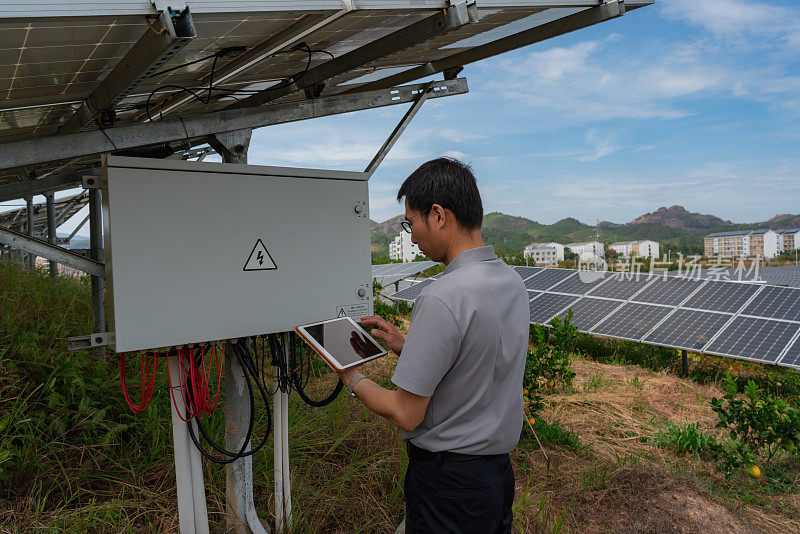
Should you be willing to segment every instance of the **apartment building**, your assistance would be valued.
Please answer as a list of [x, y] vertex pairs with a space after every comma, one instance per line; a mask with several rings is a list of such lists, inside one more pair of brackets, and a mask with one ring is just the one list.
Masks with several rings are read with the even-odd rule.
[[778, 235], [774, 230], [769, 229], [745, 230], [713, 233], [704, 237], [704, 255], [708, 257], [713, 256], [718, 256], [730, 258], [740, 258], [760, 256], [766, 258], [773, 258], [778, 252]]
[[777, 237], [778, 238], [777, 249], [778, 253], [792, 251], [800, 249], [800, 228], [791, 228], [787, 229], [781, 229], [776, 231]]
[[570, 243], [565, 246], [579, 256], [580, 261], [585, 262], [591, 262], [603, 258], [605, 252], [603, 243], [596, 241], [588, 241], [590, 242]]
[[622, 258], [638, 257], [642, 258], [649, 257], [658, 258], [660, 255], [660, 247], [657, 242], [650, 240], [638, 240], [634, 241], [626, 241], [613, 243], [608, 247], [614, 250]]
[[564, 261], [564, 253], [565, 245], [554, 242], [547, 243], [533, 243], [525, 247], [524, 252], [524, 256], [532, 260], [536, 265], [549, 266], [557, 266], [559, 261]]
[[411, 241], [411, 234], [402, 231], [394, 240], [389, 243], [389, 258], [393, 260], [400, 260], [404, 262], [412, 262], [417, 255], [422, 256], [424, 255], [416, 244]]

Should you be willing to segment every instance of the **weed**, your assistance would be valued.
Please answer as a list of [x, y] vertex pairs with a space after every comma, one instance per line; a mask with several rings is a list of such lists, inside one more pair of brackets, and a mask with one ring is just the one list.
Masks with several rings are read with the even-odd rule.
[[680, 425], [673, 423], [669, 421], [665, 421], [660, 427], [654, 435], [652, 440], [655, 445], [662, 447], [668, 447], [679, 453], [686, 453], [691, 454], [697, 457], [702, 453], [707, 453], [717, 447], [717, 441], [715, 437], [699, 429], [699, 423], [691, 423]]
[[648, 381], [640, 379], [639, 374], [635, 374], [629, 381], [628, 379], [627, 385], [634, 388], [639, 389], [643, 389], [644, 385]]
[[523, 436], [527, 438], [527, 443], [537, 444], [536, 440], [533, 436], [531, 429], [534, 431], [541, 442], [549, 444], [555, 447], [563, 448], [578, 453], [586, 448], [580, 441], [579, 437], [575, 432], [565, 429], [556, 421], [549, 423], [537, 417], [532, 425], [524, 424], [523, 429]]
[[603, 466], [600, 470], [598, 466], [594, 466], [593, 469], [583, 475], [583, 479], [582, 490], [589, 490], [598, 491], [606, 488], [608, 483], [607, 470], [607, 466]]
[[599, 391], [603, 390], [610, 389], [614, 382], [613, 379], [609, 379], [605, 378], [603, 372], [597, 371], [591, 376], [587, 382], [583, 384], [583, 390], [587, 392], [595, 391]]

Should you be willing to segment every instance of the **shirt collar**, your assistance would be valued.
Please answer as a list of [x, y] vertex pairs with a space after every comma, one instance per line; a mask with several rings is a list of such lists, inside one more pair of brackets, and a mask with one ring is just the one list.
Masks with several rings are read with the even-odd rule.
[[495, 259], [497, 258], [492, 245], [464, 250], [458, 254], [444, 270], [443, 275], [453, 271], [459, 267], [466, 264]]

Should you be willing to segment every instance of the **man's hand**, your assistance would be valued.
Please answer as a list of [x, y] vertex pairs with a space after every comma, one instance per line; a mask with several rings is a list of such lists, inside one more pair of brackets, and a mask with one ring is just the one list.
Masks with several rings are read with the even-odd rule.
[[363, 365], [359, 365], [343, 370], [337, 370], [337, 374], [339, 375], [341, 381], [346, 388], [353, 377], [354, 377], [358, 374], [363, 374]]
[[360, 322], [366, 326], [372, 328], [370, 332], [375, 337], [384, 341], [390, 349], [398, 355], [401, 353], [404, 343], [404, 338], [398, 329], [380, 316], [368, 316], [360, 318]]

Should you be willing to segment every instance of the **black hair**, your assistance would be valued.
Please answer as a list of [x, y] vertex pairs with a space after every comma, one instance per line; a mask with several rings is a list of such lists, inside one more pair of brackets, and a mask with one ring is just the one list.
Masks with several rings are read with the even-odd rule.
[[459, 227], [469, 230], [480, 229], [483, 217], [483, 207], [475, 178], [469, 166], [453, 158], [442, 157], [424, 163], [409, 176], [401, 186], [396, 198], [399, 202], [405, 197], [408, 207], [423, 213], [429, 212], [434, 203], [452, 211]]

